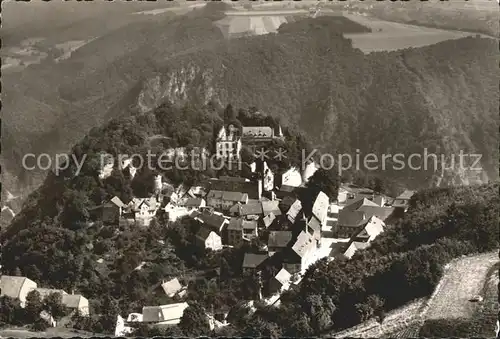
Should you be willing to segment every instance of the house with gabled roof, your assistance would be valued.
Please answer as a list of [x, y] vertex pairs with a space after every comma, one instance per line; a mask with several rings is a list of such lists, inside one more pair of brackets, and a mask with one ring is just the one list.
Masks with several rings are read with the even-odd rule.
[[223, 228], [229, 223], [228, 219], [221, 213], [206, 211], [201, 212], [193, 211], [190, 216], [194, 219], [205, 225], [209, 229], [217, 233], [222, 232]]
[[411, 199], [416, 192], [414, 191], [409, 190], [405, 190], [403, 193], [398, 196], [392, 201], [391, 206], [399, 211], [404, 213], [407, 212], [407, 211], [409, 207], [409, 203]]
[[300, 200], [299, 199], [295, 199], [295, 200], [286, 213], [286, 215], [288, 219], [291, 223], [295, 223], [297, 219], [297, 218], [302, 210], [302, 204]]
[[149, 198], [144, 198], [134, 201], [133, 214], [134, 212], [135, 221], [141, 225], [148, 226], [155, 215], [160, 206], [160, 204], [154, 196]]
[[205, 199], [198, 197], [189, 197], [185, 199], [178, 203], [179, 206], [184, 207], [188, 209], [195, 209], [201, 208], [206, 206], [206, 202]]
[[371, 244], [364, 242], [358, 242], [354, 241], [349, 243], [347, 249], [344, 251], [343, 256], [348, 259], [349, 259], [359, 250], [367, 248]]
[[364, 242], [368, 243], [374, 240], [379, 234], [383, 233], [385, 229], [385, 225], [383, 221], [375, 216], [369, 218], [366, 224], [361, 227], [358, 233], [354, 234], [352, 238], [353, 241]]
[[266, 261], [269, 257], [267, 253], [265, 254], [245, 253], [243, 262], [242, 266], [243, 270], [254, 270], [262, 268], [262, 266]]
[[185, 288], [181, 284], [177, 278], [175, 278], [168, 281], [162, 281], [161, 286], [167, 296], [171, 297], [171, 298], [181, 293]]
[[271, 294], [277, 293], [281, 292], [286, 285], [289, 284], [292, 276], [286, 269], [282, 268], [269, 282], [269, 287]]
[[251, 180], [243, 178], [237, 177], [223, 177], [219, 178], [214, 178], [210, 179], [208, 184], [210, 190], [222, 191], [235, 192], [245, 193], [248, 195], [248, 199], [260, 199], [262, 196], [262, 180]]
[[37, 288], [37, 283], [33, 281], [26, 277], [18, 276], [12, 276], [2, 275], [0, 278], [0, 296], [6, 296], [20, 300], [21, 307], [25, 307], [26, 302], [26, 298], [29, 292]]
[[263, 215], [262, 205], [259, 201], [254, 203], [250, 203], [241, 206], [239, 214], [241, 216], [247, 217], [248, 216], [259, 216], [259, 217]]
[[339, 214], [338, 224], [332, 228], [332, 231], [335, 236], [341, 238], [350, 238], [354, 234], [355, 234], [358, 228], [366, 223], [366, 216], [363, 211], [359, 211], [341, 210]]
[[316, 248], [314, 240], [312, 235], [306, 231], [302, 231], [298, 236], [292, 246], [288, 247], [286, 251], [284, 251], [283, 266], [289, 273], [293, 274], [301, 272], [302, 270], [310, 264], [313, 255]]
[[261, 201], [262, 209], [263, 216], [266, 216], [272, 213], [276, 216], [278, 216], [282, 214], [280, 209], [279, 206], [279, 201], [277, 200], [269, 200], [267, 201]]
[[225, 243], [231, 246], [235, 246], [236, 247], [240, 246], [243, 242], [243, 230], [242, 219], [240, 218], [232, 217], [229, 222], [225, 230]]
[[202, 226], [198, 231], [195, 236], [196, 242], [199, 246], [205, 249], [210, 249], [214, 251], [217, 251], [222, 249], [222, 241], [220, 236], [216, 233]]
[[73, 311], [77, 311], [81, 316], [88, 316], [90, 315], [89, 304], [88, 299], [79, 294], [65, 294], [63, 295], [62, 296], [62, 304], [66, 307], [73, 310]]
[[300, 172], [297, 168], [293, 167], [292, 167], [278, 177], [278, 184], [276, 184], [280, 186], [284, 185], [288, 186], [297, 187], [301, 186], [302, 182], [302, 176]]
[[272, 255], [277, 252], [283, 251], [290, 243], [292, 240], [293, 235], [291, 231], [272, 231], [269, 233], [268, 244], [268, 250], [270, 255]]
[[104, 224], [113, 225], [118, 225], [120, 217], [125, 209], [126, 209], [127, 205], [123, 203], [119, 197], [115, 196], [110, 200], [100, 205], [89, 209], [89, 211], [93, 218], [99, 218]]
[[43, 299], [49, 295], [54, 293], [58, 293], [62, 295], [67, 295], [68, 293], [61, 289], [40, 288], [39, 288], [34, 289], [40, 294], [40, 298]]
[[228, 245], [235, 246], [239, 246], [245, 241], [249, 241], [254, 238], [258, 237], [258, 232], [257, 221], [253, 220], [246, 220], [241, 217], [232, 217], [229, 222], [228, 226], [226, 228], [226, 237]]
[[142, 310], [142, 317], [144, 323], [151, 323], [159, 325], [177, 325], [180, 321], [185, 310], [189, 305], [185, 302], [179, 303], [166, 305], [152, 306], [144, 306]]
[[207, 201], [207, 206], [208, 206], [225, 211], [229, 211], [234, 205], [238, 203], [242, 204], [246, 204], [248, 200], [248, 194], [239, 192], [210, 190], [206, 197]]
[[368, 198], [364, 198], [346, 206], [342, 210], [342, 212], [353, 211], [359, 211], [364, 213], [366, 220], [374, 216], [375, 216], [385, 222], [394, 215], [395, 208], [387, 206], [380, 206], [376, 203], [367, 199]]
[[327, 215], [329, 206], [329, 198], [324, 192], [320, 191], [318, 195], [317, 195], [312, 207], [312, 215], [316, 217], [320, 222], [322, 224], [324, 224], [326, 220]]
[[263, 223], [266, 228], [269, 228], [273, 223], [276, 219], [277, 218], [275, 214], [274, 216], [274, 213], [271, 212], [271, 213], [264, 217], [263, 219]]

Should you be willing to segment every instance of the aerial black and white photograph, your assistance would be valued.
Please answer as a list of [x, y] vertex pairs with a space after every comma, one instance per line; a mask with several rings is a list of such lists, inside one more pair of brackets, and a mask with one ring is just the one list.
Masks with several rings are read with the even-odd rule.
[[499, 193], [500, 13], [498, 0], [359, 1], [169, 0], [146, 1], [6, 0], [1, 2], [1, 99], [0, 338], [183, 337], [354, 338], [477, 337], [499, 337], [500, 199]]

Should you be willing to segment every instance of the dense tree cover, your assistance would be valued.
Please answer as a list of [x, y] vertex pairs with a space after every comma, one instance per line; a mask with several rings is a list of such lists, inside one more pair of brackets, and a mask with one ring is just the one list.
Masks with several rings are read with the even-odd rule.
[[[424, 148], [429, 154], [448, 155], [446, 166], [450, 165], [450, 154], [482, 153], [481, 163], [491, 177], [497, 178], [496, 162], [498, 151], [495, 147], [498, 127], [497, 104], [496, 44], [494, 40], [471, 37], [447, 41], [429, 46], [390, 52], [378, 52], [365, 55], [340, 34], [334, 17], [324, 17], [314, 28], [308, 28], [308, 20], [288, 24], [290, 32], [243, 38], [222, 43], [169, 60], [161, 68], [161, 81], [150, 90], [154, 79], [147, 80], [148, 89], [142, 91], [142, 103], [154, 108], [160, 98], [156, 93], [166, 90], [173, 79], [183, 78], [187, 89], [183, 94], [165, 94], [170, 100], [182, 102], [210, 97], [239, 106], [255, 105], [306, 132], [315, 146], [332, 154], [350, 154], [352, 161], [351, 167], [375, 174], [414, 188], [428, 187], [435, 174], [441, 175], [439, 165], [436, 171], [431, 160], [429, 168], [411, 169], [407, 159], [412, 154], [421, 154], [421, 158], [412, 158], [412, 165], [417, 168], [424, 163]], [[364, 165], [364, 157], [373, 153], [377, 158], [376, 164]], [[194, 79], [181, 76], [194, 68]], [[403, 154], [403, 168], [399, 165], [397, 154]], [[360, 156], [357, 167], [356, 160], [357, 149]]]
[[[117, 314], [141, 311], [142, 306], [172, 302], [159, 287], [161, 280], [179, 276], [188, 286], [188, 300], [197, 301], [204, 307], [232, 307], [238, 300], [253, 299], [257, 293], [256, 276], [241, 270], [244, 252], [257, 244], [237, 249], [229, 249], [216, 253], [201, 250], [194, 242], [200, 224], [187, 217], [169, 225], [161, 212], [148, 229], [141, 229], [133, 225], [120, 227], [105, 225], [91, 212], [93, 208], [107, 201], [115, 195], [127, 202], [134, 196], [145, 197], [153, 193], [153, 176], [160, 174], [173, 185], [199, 183], [205, 178], [214, 176], [216, 172], [193, 169], [186, 170], [139, 169], [132, 181], [125, 171], [117, 170], [117, 162], [110, 177], [103, 180], [97, 178], [102, 152], [112, 154], [116, 160], [118, 154], [142, 154], [146, 159], [146, 151], [159, 154], [172, 147], [203, 147], [214, 151], [214, 137], [224, 122], [224, 114], [238, 125], [269, 126], [276, 128], [280, 124], [278, 120], [258, 111], [255, 107], [235, 110], [229, 104], [225, 109], [212, 104], [200, 109], [187, 105], [180, 107], [166, 103], [151, 112], [119, 120], [113, 119], [104, 127], [92, 130], [73, 150], [73, 155], [79, 159], [86, 158], [81, 172], [76, 176], [76, 166], [72, 165], [60, 176], [50, 175], [43, 186], [32, 195], [10, 229], [3, 234], [5, 270], [11, 274], [25, 275], [43, 285], [78, 291], [90, 299], [92, 311], [96, 316], [89, 319], [76, 318], [74, 324], [80, 329], [109, 332]], [[299, 165], [301, 149], [308, 147], [305, 137], [283, 126], [287, 140], [268, 147], [284, 147], [289, 151], [287, 164], [272, 160], [269, 165], [279, 173], [292, 164]], [[220, 275], [214, 270], [220, 266]], [[140, 270], [141, 263], [146, 263]]]
[[[329, 263], [323, 259], [308, 269], [300, 285], [300, 289], [288, 291], [282, 295], [280, 308], [272, 314], [282, 314], [284, 319], [280, 321], [273, 315], [267, 315], [261, 328], [265, 329], [276, 324], [289, 336], [306, 335], [316, 335], [325, 331], [338, 330], [355, 325], [374, 316], [382, 319], [385, 313], [414, 299], [430, 295], [441, 277], [444, 265], [453, 258], [466, 254], [495, 250], [499, 236], [498, 197], [498, 184], [482, 186], [424, 190], [418, 193], [412, 200], [410, 210], [401, 221], [376, 238], [369, 249], [358, 251], [350, 261], [336, 260]], [[260, 324], [262, 313], [257, 318], [253, 324]]]
[[[221, 19], [221, 13], [228, 4], [222, 3], [211, 3], [204, 8], [191, 11], [185, 15], [163, 13], [159, 15], [134, 15], [122, 14], [120, 27], [110, 28], [114, 25], [108, 21], [106, 29], [86, 24], [78, 35], [94, 31], [87, 39], [100, 36], [72, 53], [71, 57], [56, 64], [50, 57], [23, 70], [21, 78], [18, 73], [4, 74], [5, 81], [19, 85], [3, 97], [9, 112], [4, 112], [5, 125], [2, 137], [5, 146], [2, 155], [3, 165], [9, 169], [9, 173], [4, 173], [12, 183], [8, 188], [17, 194], [28, 186], [32, 190], [42, 183], [47, 173], [43, 171], [27, 171], [22, 166], [21, 160], [27, 152], [53, 154], [57, 152], [67, 152], [69, 147], [80, 139], [93, 127], [98, 126], [114, 117], [128, 116], [128, 107], [136, 102], [134, 98], [140, 91], [139, 81], [156, 71], [158, 63], [180, 53], [223, 39], [220, 29], [212, 21]], [[56, 35], [68, 33], [63, 28]], [[116, 22], [116, 16], [105, 20]], [[59, 37], [64, 41], [69, 39]], [[40, 104], [45, 108], [40, 110]], [[77, 25], [70, 28], [76, 29]]]

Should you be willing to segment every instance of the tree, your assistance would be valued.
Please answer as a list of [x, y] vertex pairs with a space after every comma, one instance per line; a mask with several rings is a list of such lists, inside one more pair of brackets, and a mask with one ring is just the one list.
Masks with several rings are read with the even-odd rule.
[[65, 307], [62, 302], [62, 294], [60, 293], [54, 292], [56, 293], [51, 293], [44, 298], [42, 303], [43, 305], [43, 310], [47, 311], [54, 319], [58, 319], [66, 314], [66, 310]]
[[232, 105], [230, 104], [228, 104], [225, 109], [223, 114], [224, 122], [227, 123], [228, 123], [236, 119], [236, 113], [234, 110]]
[[179, 327], [185, 335], [190, 336], [197, 336], [206, 335], [210, 332], [210, 327], [207, 315], [204, 308], [197, 302], [193, 302], [185, 309], [183, 315], [180, 320]]
[[328, 170], [326, 169], [320, 168], [310, 177], [308, 182], [306, 186], [311, 189], [316, 194], [322, 191], [332, 200], [336, 200], [338, 195], [338, 191], [340, 180], [337, 171], [333, 168]]
[[7, 296], [0, 296], [0, 322], [2, 323], [15, 325], [22, 324], [24, 319], [20, 319], [21, 312], [23, 311], [20, 305], [20, 301], [17, 299], [11, 298]]
[[25, 308], [27, 317], [30, 319], [30, 322], [34, 322], [39, 316], [39, 315], [43, 308], [43, 305], [41, 297], [39, 292], [35, 290], [32, 290], [27, 294], [26, 299], [26, 304]]

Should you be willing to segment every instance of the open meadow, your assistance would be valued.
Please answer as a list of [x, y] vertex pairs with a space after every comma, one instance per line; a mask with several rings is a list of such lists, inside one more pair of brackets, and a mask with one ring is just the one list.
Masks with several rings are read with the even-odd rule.
[[476, 35], [474, 33], [446, 30], [386, 21], [367, 16], [344, 13], [345, 17], [364, 26], [368, 27], [372, 29], [372, 33], [365, 33], [345, 34], [346, 38], [352, 39], [354, 47], [361, 49], [365, 53], [384, 51], [391, 51], [408, 48], [415, 48], [439, 43], [446, 40], [457, 39], [469, 36]]

